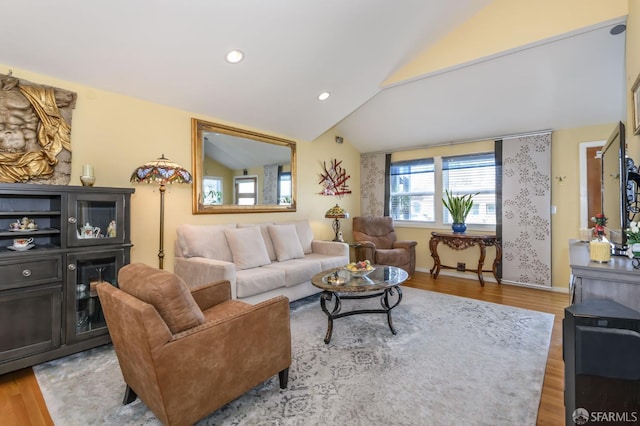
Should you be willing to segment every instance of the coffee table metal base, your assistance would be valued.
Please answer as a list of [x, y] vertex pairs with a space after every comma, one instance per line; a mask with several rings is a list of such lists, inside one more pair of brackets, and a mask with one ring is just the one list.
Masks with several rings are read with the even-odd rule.
[[[377, 313], [386, 314], [389, 327], [392, 333], [396, 336], [397, 332], [393, 325], [391, 314], [391, 310], [400, 304], [402, 297], [402, 292], [400, 286], [394, 286], [388, 288], [381, 292], [356, 296], [352, 295], [340, 294], [336, 292], [326, 291], [322, 292], [320, 300], [321, 308], [328, 318], [328, 327], [324, 341], [327, 345], [331, 340], [333, 328], [333, 320], [339, 318], [359, 314], [366, 314]], [[346, 299], [366, 299], [380, 297], [380, 303], [383, 309], [361, 309], [341, 313], [342, 304], [341, 300]], [[335, 296], [334, 305], [332, 310], [327, 309], [327, 302], [330, 302]]]

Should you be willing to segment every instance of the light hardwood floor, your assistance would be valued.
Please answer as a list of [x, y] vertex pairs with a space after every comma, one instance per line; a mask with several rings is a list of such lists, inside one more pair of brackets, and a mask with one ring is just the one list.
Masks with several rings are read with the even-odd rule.
[[[517, 307], [550, 313], [555, 315], [554, 325], [538, 416], [537, 425], [564, 425], [564, 403], [563, 399], [564, 367], [562, 356], [562, 319], [564, 315], [564, 309], [570, 300], [567, 294], [506, 285], [499, 285], [487, 282], [482, 288], [476, 280], [454, 278], [441, 275], [437, 280], [433, 280], [428, 273], [416, 272], [413, 278], [404, 285], [408, 286]], [[28, 368], [0, 376], [0, 411], [2, 419], [0, 423], [4, 426], [53, 425], [32, 370]]]

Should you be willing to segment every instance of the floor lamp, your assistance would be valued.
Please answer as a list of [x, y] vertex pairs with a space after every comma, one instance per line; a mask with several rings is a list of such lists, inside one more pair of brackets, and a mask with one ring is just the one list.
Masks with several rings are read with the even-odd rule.
[[165, 158], [163, 153], [161, 157], [136, 168], [131, 176], [130, 182], [135, 183], [159, 184], [160, 200], [160, 214], [159, 237], [159, 250], [158, 254], [159, 264], [159, 269], [163, 269], [164, 251], [164, 196], [166, 189], [166, 184], [179, 183], [192, 183], [192, 178], [190, 173], [179, 165]]

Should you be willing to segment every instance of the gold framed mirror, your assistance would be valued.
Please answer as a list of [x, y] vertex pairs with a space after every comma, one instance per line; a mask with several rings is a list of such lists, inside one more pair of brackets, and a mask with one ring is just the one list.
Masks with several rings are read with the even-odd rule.
[[192, 118], [192, 161], [193, 183], [192, 210], [194, 214], [244, 213], [260, 212], [296, 212], [296, 145], [293, 141], [215, 123]]

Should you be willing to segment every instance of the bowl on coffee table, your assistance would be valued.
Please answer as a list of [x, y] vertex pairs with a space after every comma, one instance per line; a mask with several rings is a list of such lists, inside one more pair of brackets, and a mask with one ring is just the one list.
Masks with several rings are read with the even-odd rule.
[[364, 277], [373, 272], [376, 268], [372, 266], [368, 261], [362, 261], [360, 262], [353, 262], [347, 265], [345, 268], [352, 276], [359, 277]]

